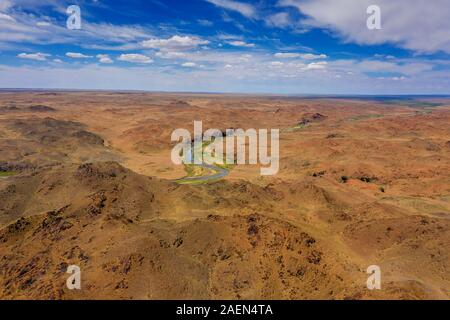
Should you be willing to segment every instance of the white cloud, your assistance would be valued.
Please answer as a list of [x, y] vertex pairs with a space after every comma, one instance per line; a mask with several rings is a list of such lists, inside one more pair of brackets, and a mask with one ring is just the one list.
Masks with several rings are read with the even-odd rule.
[[274, 61], [270, 62], [270, 65], [273, 66], [283, 66], [284, 64], [283, 62], [277, 61]]
[[[328, 63], [329, 68], [340, 73], [345, 73], [350, 75], [361, 74], [372, 75], [370, 74], [383, 73], [388, 74], [388, 76], [396, 76], [417, 77], [431, 72], [436, 73], [439, 71], [434, 71], [436, 63], [428, 60], [408, 59], [401, 59], [385, 61], [377, 60], [358, 60], [349, 59], [345, 60], [335, 60]], [[442, 67], [445, 65], [437, 63]]]
[[68, 57], [76, 59], [81, 59], [92, 58], [92, 56], [81, 54], [83, 53], [67, 52], [65, 55]]
[[49, 22], [45, 21], [38, 21], [36, 24], [37, 26], [42, 27], [47, 27], [51, 25]]
[[432, 70], [434, 66], [428, 63], [418, 62], [402, 63], [390, 62], [374, 60], [367, 60], [359, 62], [354, 65], [354, 69], [359, 70], [363, 72], [383, 72], [398, 73], [406, 75], [413, 75]]
[[248, 62], [254, 57], [250, 54], [245, 54], [241, 55], [238, 59], [241, 61], [246, 62]]
[[142, 49], [142, 45], [138, 43], [130, 42], [132, 43], [116, 44], [111, 45], [105, 44], [83, 44], [82, 47], [89, 49], [96, 50], [117, 51], [124, 51], [137, 50]]
[[236, 1], [228, 0], [204, 0], [206, 1], [224, 9], [230, 10], [238, 12], [244, 16], [248, 18], [255, 18], [257, 14], [256, 8], [248, 3], [244, 3]]
[[[0, 87], [45, 88], [90, 89], [123, 89], [179, 91], [228, 92], [302, 93], [331, 94], [335, 93], [354, 94], [449, 94], [450, 82], [450, 73], [445, 70], [427, 70], [411, 76], [396, 74], [387, 74], [384, 80], [364, 73], [365, 64], [359, 60], [329, 61], [325, 69], [316, 66], [318, 62], [306, 64], [295, 61], [283, 61], [284, 65], [275, 69], [269, 65], [271, 55], [255, 52], [248, 62], [239, 60], [239, 54], [235, 52], [209, 52], [200, 52], [206, 56], [198, 56], [197, 66], [203, 65], [204, 60], [217, 63], [208, 63], [206, 68], [191, 68], [188, 73], [179, 66], [173, 65], [169, 73], [167, 68], [149, 68], [145, 65], [128, 66], [114, 65], [82, 64], [78, 69], [62, 64], [39, 65], [9, 66], [1, 65], [0, 70]], [[410, 64], [425, 64], [426, 59], [397, 60], [392, 69], [401, 67], [406, 70]], [[223, 68], [228, 63], [234, 68]], [[342, 78], [337, 81], [337, 74]], [[441, 65], [446, 66], [443, 60]]]
[[319, 55], [313, 54], [308, 53], [306, 54], [302, 54], [299, 56], [303, 59], [308, 60], [325, 59], [327, 58], [327, 55], [323, 54], [317, 54]]
[[113, 63], [113, 61], [109, 56], [108, 54], [98, 54], [96, 57], [98, 58], [100, 63], [103, 63], [108, 64]]
[[273, 55], [276, 56], [274, 57], [285, 59], [292, 58], [296, 58], [300, 57], [300, 54], [298, 53], [277, 53]]
[[174, 59], [183, 58], [187, 55], [185, 53], [181, 52], [171, 51], [167, 51], [169, 52], [157, 52], [155, 55], [160, 58], [167, 59]]
[[145, 55], [139, 54], [121, 54], [117, 60], [129, 62], [136, 63], [148, 64], [153, 62], [153, 60], [149, 57]]
[[246, 47], [248, 48], [255, 47], [255, 44], [251, 43], [247, 43], [243, 41], [238, 40], [234, 41], [231, 41], [227, 43], [229, 44], [236, 47]]
[[149, 37], [149, 31], [143, 27], [138, 25], [115, 25], [107, 23], [84, 23], [82, 30], [86, 31], [90, 35], [94, 38], [101, 39], [105, 39], [111, 42], [123, 43], [128, 43], [136, 41], [140, 39], [144, 39]]
[[174, 36], [168, 39], [152, 39], [143, 41], [142, 44], [143, 47], [148, 48], [157, 49], [165, 51], [177, 51], [188, 50], [193, 49], [201, 45], [205, 45], [209, 43], [209, 41], [203, 40], [197, 37], [183, 36]]
[[3, 13], [0, 12], [0, 19], [2, 20], [6, 20], [10, 21], [15, 22], [15, 19], [11, 16], [7, 14]]
[[[134, 25], [114, 25], [107, 23], [91, 23], [88, 21], [83, 21], [83, 28], [77, 32], [67, 29], [64, 22], [52, 24], [47, 17], [42, 17], [39, 12], [33, 13], [24, 12], [19, 6], [13, 10], [2, 12], [0, 14], [4, 18], [0, 18], [0, 47], [11, 47], [11, 44], [17, 43], [30, 45], [34, 44], [41, 45], [66, 44], [78, 45], [85, 48], [108, 46], [108, 50], [133, 50], [142, 48], [140, 42], [152, 36], [152, 28]], [[36, 7], [48, 5], [52, 6], [55, 5], [65, 13], [65, 7], [52, 0], [46, 1], [41, 1], [27, 0], [23, 7], [32, 12]], [[0, 0], [0, 4], [4, 6], [4, 0]]]
[[373, 0], [342, 0], [338, 1], [332, 0], [281, 0], [279, 5], [296, 7], [309, 18], [302, 23], [314, 27], [326, 28], [333, 31], [342, 37], [345, 41], [373, 45], [387, 43], [392, 43], [404, 48], [423, 53], [430, 53], [442, 50], [450, 54], [450, 6], [448, 0], [423, 0], [405, 1], [379, 0], [375, 2], [381, 9], [382, 30], [369, 30], [365, 24], [369, 16], [366, 12], [368, 6], [374, 4]]
[[62, 60], [57, 58], [58, 59], [53, 59], [53, 62], [58, 63], [62, 63], [63, 61]]
[[271, 27], [284, 28], [288, 27], [293, 25], [293, 24], [288, 13], [284, 12], [280, 12], [269, 16], [265, 18], [265, 21], [267, 25]]
[[38, 52], [39, 53], [31, 53], [29, 54], [25, 53], [21, 53], [16, 56], [23, 59], [27, 59], [39, 61], [45, 61], [48, 56], [49, 58], [50, 54], [46, 54]]
[[192, 68], [196, 66], [196, 63], [191, 62], [187, 62], [182, 64], [183, 67]]
[[313, 62], [308, 64], [305, 69], [308, 70], [320, 70], [325, 69], [328, 63], [324, 61], [320, 62]]
[[[80, 64], [76, 71], [69, 64], [55, 63], [58, 59], [46, 58], [50, 63], [23, 64], [22, 69], [0, 65], [0, 82], [8, 86], [33, 87], [37, 86], [75, 88], [115, 88], [180, 90], [203, 91], [236, 91], [310, 93], [320, 92], [401, 93], [423, 93], [448, 92], [450, 85], [449, 63], [437, 62], [437, 58], [416, 56], [410, 59], [382, 56], [374, 56], [360, 60], [356, 54], [353, 59], [321, 61], [328, 56], [318, 53], [305, 53], [316, 51], [295, 44], [279, 43], [281, 52], [275, 54], [267, 49], [252, 50], [252, 55], [245, 55], [247, 45], [256, 46], [245, 41], [260, 43], [263, 39], [251, 40], [240, 35], [231, 36], [218, 34], [208, 51], [200, 49], [206, 44], [195, 43], [192, 39], [202, 42], [210, 38], [201, 38], [194, 35], [184, 36], [166, 36], [168, 32], [182, 32], [183, 26], [164, 25], [164, 36], [155, 36], [154, 30], [146, 26], [118, 26], [105, 23], [93, 24], [86, 21], [82, 30], [75, 32], [66, 29], [63, 22], [52, 24], [44, 28], [36, 27], [41, 21], [53, 21], [41, 15], [23, 15], [15, 9], [5, 12], [16, 20], [0, 19], [0, 46], [18, 43], [15, 53], [31, 51], [25, 45], [49, 45], [69, 43], [81, 48], [71, 50], [83, 52], [83, 48], [97, 48], [99, 53], [121, 49], [120, 53], [139, 52], [145, 58], [137, 58], [138, 54], [122, 55], [120, 60], [141, 63], [137, 65], [119, 64], [99, 65], [100, 55], [85, 51], [97, 58], [89, 63]], [[289, 15], [272, 14], [263, 18], [261, 13], [259, 22], [282, 26]], [[157, 58], [176, 59], [176, 63], [167, 63], [158, 59], [159, 68], [150, 68], [144, 63], [150, 63], [154, 51]], [[294, 15], [289, 11], [296, 27], [305, 23], [323, 28], [312, 16], [298, 23], [293, 20]], [[236, 42], [234, 50], [213, 49], [219, 43]], [[437, 34], [429, 33], [432, 44], [442, 34], [438, 30]], [[330, 24], [325, 27], [336, 32], [348, 41], [339, 30]], [[80, 79], [64, 77], [75, 72]], [[151, 38], [150, 47], [143, 47], [143, 40], [146, 44]], [[366, 15], [364, 10], [362, 24], [364, 28]], [[26, 59], [30, 59], [34, 54], [28, 52]], [[427, 22], [427, 28], [436, 21]], [[36, 0], [19, 0], [31, 3]], [[341, 76], [342, 81], [332, 81]], [[385, 78], [381, 82], [380, 71]], [[184, 61], [187, 69], [181, 68]], [[258, 5], [263, 6], [263, 2], [257, 1]], [[382, 6], [383, 25], [385, 20]], [[303, 0], [304, 4], [313, 1]], [[139, 51], [146, 48], [154, 50]], [[5, 0], [0, 0], [2, 6]], [[186, 30], [193, 30], [188, 26]]]
[[322, 59], [326, 59], [328, 56], [324, 54], [314, 54], [308, 53], [304, 54], [296, 53], [276, 53], [274, 56], [278, 58], [286, 59], [293, 58], [299, 58], [307, 60], [313, 60]]
[[2, 0], [0, 3], [0, 11], [6, 12], [12, 5], [11, 1], [9, 0]]

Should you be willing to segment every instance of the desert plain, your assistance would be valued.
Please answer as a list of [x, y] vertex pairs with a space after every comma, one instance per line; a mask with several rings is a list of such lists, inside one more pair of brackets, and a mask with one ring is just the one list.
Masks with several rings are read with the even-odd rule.
[[[5, 91], [0, 91], [0, 299], [450, 299], [450, 99], [445, 97], [402, 99], [266, 96], [213, 94], [70, 91]], [[259, 165], [238, 165], [231, 167], [226, 177], [200, 183], [179, 183], [178, 179], [191, 175], [209, 174], [202, 169], [173, 164], [170, 157], [172, 148], [171, 133], [178, 128], [192, 129], [194, 120], [202, 120], [204, 128], [280, 129], [279, 173], [261, 177]], [[81, 271], [81, 290], [69, 290], [66, 285], [69, 265], [78, 265]], [[367, 267], [378, 265], [381, 271], [381, 290], [367, 289]]]

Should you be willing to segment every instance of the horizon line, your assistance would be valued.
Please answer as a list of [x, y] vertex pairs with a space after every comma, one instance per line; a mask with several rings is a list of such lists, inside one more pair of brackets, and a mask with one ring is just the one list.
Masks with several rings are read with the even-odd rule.
[[11, 91], [12, 92], [16, 91], [41, 92], [95, 92], [142, 93], [180, 94], [193, 94], [216, 95], [236, 95], [263, 96], [308, 97], [388, 97], [450, 97], [450, 93], [446, 94], [437, 94], [419, 93], [415, 94], [393, 93], [382, 93], [378, 94], [368, 93], [281, 93], [259, 92], [242, 92], [220, 91], [181, 91], [155, 90], [133, 89], [89, 89], [85, 88], [81, 89], [57, 88], [0, 88], [0, 91], [5, 92]]

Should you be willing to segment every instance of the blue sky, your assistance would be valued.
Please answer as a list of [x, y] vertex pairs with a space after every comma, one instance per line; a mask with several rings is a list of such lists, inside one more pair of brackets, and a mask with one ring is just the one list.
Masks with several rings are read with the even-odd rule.
[[[7, 88], [120, 89], [167, 91], [234, 92], [304, 94], [450, 94], [450, 8], [446, 0], [424, 1], [392, 0], [273, 0], [261, 1], [207, 0], [96, 0], [0, 0], [0, 87]], [[382, 30], [369, 30], [366, 25], [368, 6], [375, 3], [381, 8]], [[69, 30], [66, 26], [68, 5], [78, 5], [81, 9], [82, 30]]]

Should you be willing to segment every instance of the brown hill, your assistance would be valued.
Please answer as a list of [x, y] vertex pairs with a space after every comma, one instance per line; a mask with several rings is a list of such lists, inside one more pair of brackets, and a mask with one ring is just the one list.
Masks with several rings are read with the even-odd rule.
[[[220, 95], [89, 92], [2, 92], [0, 98], [0, 153], [0, 299], [29, 298], [78, 299], [121, 298], [128, 299], [223, 298], [259, 299], [449, 299], [450, 231], [450, 110], [448, 106], [422, 107], [380, 103], [375, 101]], [[196, 185], [178, 185], [175, 180], [186, 175], [186, 168], [171, 163], [171, 132], [179, 127], [193, 131], [193, 120], [203, 120], [203, 129], [250, 128], [280, 129], [280, 170], [275, 177], [260, 176], [259, 165], [235, 165], [222, 180]], [[82, 273], [82, 291], [67, 290], [67, 266], [80, 265]], [[369, 265], [379, 265], [382, 272], [382, 290], [370, 291], [366, 286]], [[33, 111], [30, 106], [51, 106], [55, 111], [40, 107]]]

